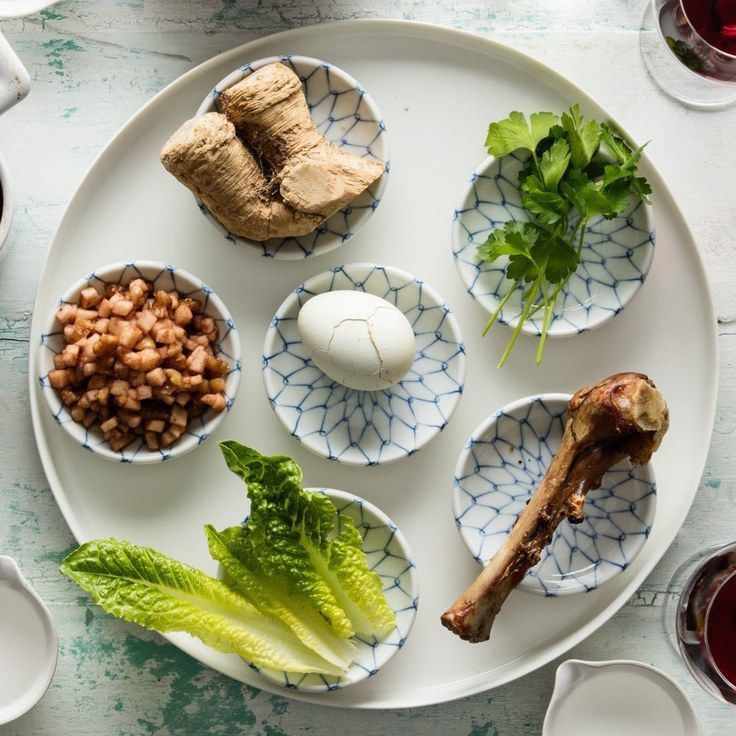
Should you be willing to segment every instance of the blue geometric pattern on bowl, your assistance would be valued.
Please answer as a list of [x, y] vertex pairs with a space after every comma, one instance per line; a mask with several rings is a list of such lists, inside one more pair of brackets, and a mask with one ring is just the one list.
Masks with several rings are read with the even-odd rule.
[[[233, 319], [221, 300], [208, 286], [191, 274], [177, 267], [154, 261], [136, 261], [131, 263], [114, 263], [97, 269], [79, 280], [63, 295], [47, 321], [39, 346], [40, 386], [56, 422], [84, 447], [105, 458], [121, 462], [145, 464], [163, 461], [182, 455], [203, 443], [220, 423], [233, 404], [238, 389], [242, 367], [240, 340]], [[228, 362], [230, 367], [225, 386], [226, 409], [219, 413], [210, 409], [199, 417], [190, 419], [185, 432], [173, 445], [163, 450], [149, 450], [142, 437], [117, 452], [113, 451], [105, 439], [97, 423], [88, 429], [73, 420], [58, 391], [52, 388], [48, 380], [48, 373], [54, 369], [54, 356], [64, 348], [63, 331], [55, 317], [58, 308], [67, 303], [77, 303], [82, 289], [90, 285], [95, 286], [100, 290], [108, 283], [126, 283], [135, 278], [142, 278], [153, 283], [155, 290], [175, 291], [200, 302], [203, 313], [214, 319], [219, 331], [219, 338], [214, 348], [217, 355]]]
[[[597, 327], [620, 312], [639, 290], [647, 275], [654, 255], [654, 234], [650, 207], [638, 202], [623, 214], [610, 220], [600, 217], [592, 218], [587, 227], [580, 265], [559, 297], [549, 336], [574, 335]], [[499, 159], [490, 157], [474, 172], [453, 219], [452, 244], [456, 268], [468, 292], [487, 312], [492, 313], [511, 284], [505, 277], [506, 258], [491, 265], [478, 261], [477, 249], [494, 229], [509, 221], [528, 221], [528, 213], [522, 208], [517, 176], [527, 160], [524, 156], [512, 154]], [[521, 312], [521, 290], [519, 288], [500, 313], [498, 321], [515, 327]], [[525, 322], [522, 331], [528, 334], [541, 335], [543, 316], [541, 312]]]
[[[290, 433], [309, 449], [329, 459], [355, 465], [373, 465], [390, 462], [414, 453], [445, 427], [461, 396], [465, 374], [465, 351], [458, 323], [443, 299], [420, 279], [396, 268], [371, 264], [348, 264], [317, 275], [298, 287], [280, 306], [266, 335], [263, 362], [264, 383], [271, 406]], [[378, 391], [361, 391], [345, 387], [331, 379], [312, 363], [298, 333], [297, 318], [300, 309], [312, 296], [333, 290], [363, 291], [384, 298], [403, 312], [413, 327], [417, 349], [415, 360], [408, 374], [392, 387]]]
[[[504, 407], [481, 424], [472, 435], [459, 458], [453, 483], [453, 505], [456, 522], [461, 535], [476, 561], [485, 566], [504, 541], [547, 469], [562, 437], [569, 395], [547, 394], [540, 396], [523, 398]], [[625, 460], [605, 473], [601, 488], [588, 493], [584, 508], [584, 520], [578, 525], [565, 520], [558, 526], [551, 544], [543, 551], [540, 562], [527, 573], [518, 588], [548, 596], [589, 591], [610, 579], [630, 565], [648, 538], [655, 515], [656, 493], [652, 466], [634, 467]]]
[[281, 672], [265, 668], [257, 669], [263, 676], [287, 688], [313, 692], [337, 690], [372, 676], [402, 648], [414, 623], [419, 603], [418, 576], [408, 544], [394, 522], [375, 506], [362, 498], [341, 490], [318, 488], [307, 490], [324, 493], [333, 501], [339, 513], [347, 516], [353, 520], [363, 538], [362, 548], [366, 555], [368, 565], [382, 580], [384, 593], [388, 604], [396, 615], [396, 626], [392, 631], [380, 638], [363, 636], [356, 636], [351, 639], [358, 649], [355, 659], [346, 674], [339, 677], [314, 674], [300, 674]]
[[237, 83], [257, 69], [268, 64], [280, 62], [293, 70], [302, 81], [309, 109], [315, 124], [328, 140], [358, 156], [371, 158], [384, 163], [385, 171], [378, 181], [311, 233], [298, 237], [276, 238], [261, 242], [231, 234], [198, 200], [199, 209], [228, 241], [246, 246], [251, 251], [265, 257], [287, 260], [297, 260], [327, 253], [343, 244], [361, 228], [377, 208], [387, 185], [390, 162], [388, 137], [383, 116], [372, 98], [357, 81], [343, 70], [327, 62], [305, 56], [285, 55], [265, 58], [249, 63], [224, 78], [210, 93], [197, 111], [197, 115], [220, 110], [220, 97], [223, 91]]

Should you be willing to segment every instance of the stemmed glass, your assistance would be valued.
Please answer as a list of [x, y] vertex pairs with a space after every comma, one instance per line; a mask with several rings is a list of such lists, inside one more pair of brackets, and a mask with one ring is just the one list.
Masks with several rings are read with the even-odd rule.
[[703, 109], [720, 109], [736, 102], [736, 0], [647, 0], [640, 36], [641, 54], [647, 68], [653, 78], [666, 93], [688, 106]]
[[736, 543], [705, 549], [685, 561], [675, 573], [668, 587], [663, 612], [665, 628], [671, 643], [680, 654], [694, 678], [712, 696], [725, 703], [736, 705]]

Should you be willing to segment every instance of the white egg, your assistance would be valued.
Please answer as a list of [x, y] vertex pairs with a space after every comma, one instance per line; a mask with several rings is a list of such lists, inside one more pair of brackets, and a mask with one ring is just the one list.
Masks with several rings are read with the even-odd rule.
[[300, 310], [297, 324], [301, 339], [311, 359], [317, 367], [334, 380], [351, 388], [371, 391], [385, 389], [400, 381], [407, 373], [414, 362], [416, 347], [414, 332], [405, 315], [396, 307], [384, 299], [367, 293], [347, 290], [336, 290], [317, 295], [308, 301]]

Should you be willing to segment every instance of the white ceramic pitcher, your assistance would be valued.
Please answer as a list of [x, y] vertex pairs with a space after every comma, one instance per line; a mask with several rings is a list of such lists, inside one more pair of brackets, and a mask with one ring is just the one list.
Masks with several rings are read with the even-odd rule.
[[0, 33], [0, 115], [23, 99], [28, 93], [30, 89], [30, 79], [27, 71], [18, 57], [3, 36]]
[[[0, 115], [25, 98], [30, 89], [30, 78], [26, 69], [4, 37], [0, 33]], [[3, 246], [9, 233], [12, 221], [14, 203], [12, 187], [7, 167], [0, 156], [0, 186], [2, 193], [0, 211], [0, 255], [3, 254]]]

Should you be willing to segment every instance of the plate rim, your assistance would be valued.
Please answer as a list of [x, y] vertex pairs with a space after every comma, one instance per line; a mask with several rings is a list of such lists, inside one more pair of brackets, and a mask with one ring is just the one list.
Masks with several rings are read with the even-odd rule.
[[[306, 26], [259, 37], [207, 59], [171, 82], [138, 109], [112, 136], [85, 172], [63, 210], [45, 256], [35, 294], [29, 344], [29, 371], [30, 405], [34, 437], [43, 469], [57, 505], [76, 541], [83, 539], [78, 521], [72, 512], [55, 466], [43, 431], [39, 409], [40, 397], [33, 381], [37, 368], [37, 352], [32, 347], [39, 324], [35, 316], [39, 313], [40, 285], [46, 275], [51, 254], [77, 197], [102, 160], [116, 144], [119, 138], [154, 106], [177, 92], [180, 87], [215, 64], [224, 63], [248, 53], [263, 53], [255, 50], [263, 43], [287, 43], [292, 39], [318, 38], [340, 29], [354, 30], [363, 34], [391, 35], [434, 40], [489, 56], [505, 55], [509, 64], [524, 67], [529, 74], [541, 78], [560, 93], [579, 95], [585, 102], [601, 109], [616, 126], [626, 130], [596, 99], [553, 68], [504, 42], [475, 33], [433, 23], [394, 19], [356, 19]], [[638, 572], [612, 602], [575, 632], [551, 644], [542, 643], [530, 651], [522, 668], [516, 660], [478, 674], [414, 690], [412, 700], [378, 699], [346, 702], [321, 695], [297, 694], [263, 681], [239, 680], [260, 689], [319, 705], [363, 709], [400, 709], [441, 703], [485, 692], [513, 681], [553, 661], [596, 631], [622, 607], [661, 559], [674, 540], [689, 512], [698, 487], [692, 489], [689, 505], [673, 522], [674, 531], [665, 535], [670, 538]], [[719, 351], [715, 308], [700, 252], [687, 222], [669, 185], [646, 153], [644, 158], [656, 178], [658, 188], [670, 198], [680, 219], [678, 226], [693, 245], [690, 255], [695, 267], [691, 278], [699, 283], [710, 324], [702, 333], [709, 338], [707, 347], [710, 353], [704, 362], [710, 373], [709, 400], [705, 415], [708, 432], [702, 439], [704, 450], [697, 470], [701, 479], [706, 463], [715, 419], [719, 372]], [[163, 637], [191, 656], [187, 640], [179, 635], [170, 634]], [[491, 674], [495, 675], [492, 684], [487, 683]], [[201, 663], [211, 667], [207, 662], [195, 656]]]

